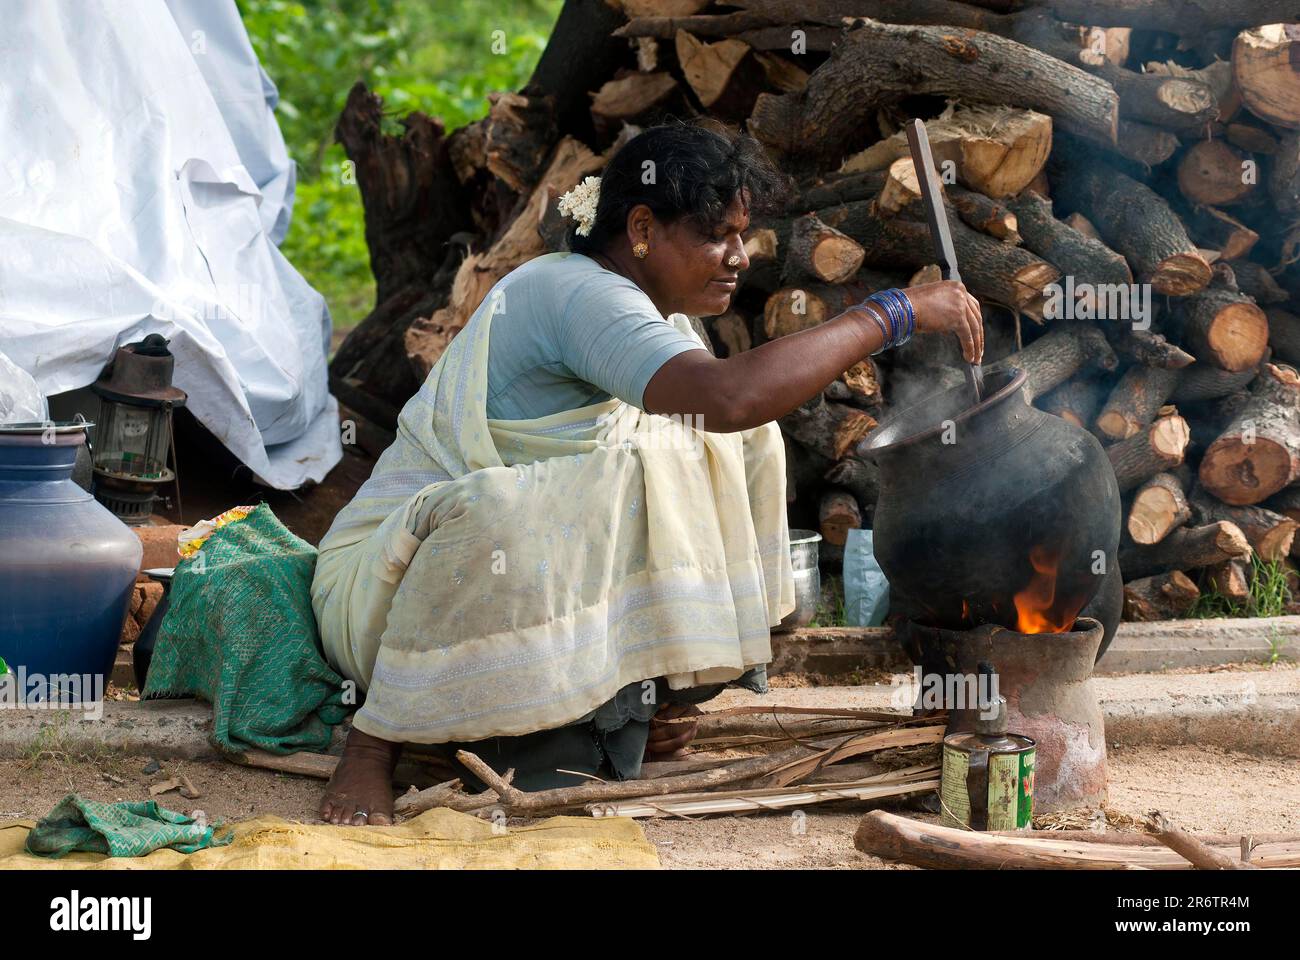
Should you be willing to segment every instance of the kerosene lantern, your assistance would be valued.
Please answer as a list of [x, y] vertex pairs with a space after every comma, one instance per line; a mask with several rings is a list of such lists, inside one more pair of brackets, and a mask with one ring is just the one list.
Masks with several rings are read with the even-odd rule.
[[91, 389], [101, 400], [93, 462], [96, 498], [126, 524], [139, 525], [148, 521], [161, 486], [175, 482], [179, 509], [179, 487], [175, 470], [167, 465], [172, 445], [172, 410], [185, 404], [187, 393], [172, 385], [174, 358], [163, 335], [149, 334], [144, 340], [122, 346]]

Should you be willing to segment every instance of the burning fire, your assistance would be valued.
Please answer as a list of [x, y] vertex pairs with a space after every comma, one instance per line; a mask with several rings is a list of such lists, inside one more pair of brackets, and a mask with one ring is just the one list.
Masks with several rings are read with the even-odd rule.
[[1034, 547], [1030, 553], [1030, 561], [1035, 571], [1028, 585], [1014, 596], [1013, 600], [1017, 613], [1016, 629], [1021, 633], [1030, 634], [1065, 632], [1073, 624], [1077, 611], [1065, 612], [1055, 608], [1057, 573], [1059, 562], [1059, 553], [1054, 553], [1043, 547]]

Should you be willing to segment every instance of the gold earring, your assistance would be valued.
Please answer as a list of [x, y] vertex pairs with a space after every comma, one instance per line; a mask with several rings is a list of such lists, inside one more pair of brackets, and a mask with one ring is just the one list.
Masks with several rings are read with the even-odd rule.
[[632, 248], [635, 256], [640, 259], [644, 259], [648, 254], [648, 245], [644, 242], [637, 242]]

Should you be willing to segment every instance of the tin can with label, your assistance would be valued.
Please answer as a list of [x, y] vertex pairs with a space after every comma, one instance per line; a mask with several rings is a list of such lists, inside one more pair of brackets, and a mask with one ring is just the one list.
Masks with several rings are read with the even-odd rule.
[[996, 717], [978, 720], [976, 733], [952, 733], [944, 738], [940, 795], [943, 825], [983, 831], [1001, 831], [1025, 829], [1031, 827], [1036, 745], [1034, 739], [1006, 732], [1005, 700], [999, 697], [995, 706]]

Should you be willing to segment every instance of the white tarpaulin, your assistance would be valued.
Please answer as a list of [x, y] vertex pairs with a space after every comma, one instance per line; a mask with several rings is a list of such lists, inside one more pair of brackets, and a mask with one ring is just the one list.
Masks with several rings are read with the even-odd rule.
[[276, 91], [257, 61], [232, 0], [44, 0], [2, 4], [0, 28], [0, 350], [52, 395], [92, 383], [118, 346], [157, 332], [169, 338], [176, 358], [175, 384], [188, 392], [191, 412], [266, 483], [285, 490], [321, 479], [341, 457], [336, 403], [328, 393], [326, 359], [331, 323], [322, 297], [294, 270], [275, 245], [287, 229], [295, 175], [272, 112]]

